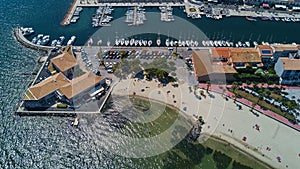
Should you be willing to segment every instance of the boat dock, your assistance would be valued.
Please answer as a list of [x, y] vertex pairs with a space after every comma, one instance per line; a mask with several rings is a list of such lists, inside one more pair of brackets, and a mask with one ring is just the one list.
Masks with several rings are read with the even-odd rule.
[[19, 28], [21, 27], [17, 27], [17, 28], [13, 30], [14, 35], [17, 41], [18, 41], [26, 47], [37, 50], [46, 51], [48, 53], [50, 53], [48, 52], [54, 48], [55, 47], [48, 46], [44, 46], [36, 44], [33, 43], [26, 39], [22, 33], [21, 29]]

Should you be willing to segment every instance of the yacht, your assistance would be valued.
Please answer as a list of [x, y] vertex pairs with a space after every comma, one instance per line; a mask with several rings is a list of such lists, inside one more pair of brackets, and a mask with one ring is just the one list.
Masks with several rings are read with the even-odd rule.
[[248, 42], [245, 42], [246, 46], [249, 47], [250, 47], [250, 42], [246, 41]]
[[36, 37], [34, 37], [31, 42], [35, 44], [37, 43], [38, 38]]
[[184, 40], [181, 42], [181, 46], [183, 46], [183, 48], [186, 44], [186, 42]]
[[136, 46], [139, 44], [139, 40], [135, 40], [134, 43], [135, 47]]
[[142, 40], [142, 42], [143, 46], [147, 46], [147, 40]]
[[73, 45], [75, 41], [76, 37], [77, 36], [71, 36], [70, 40], [67, 42], [67, 46]]
[[140, 46], [142, 46], [143, 45], [142, 40], [138, 40], [139, 47]]
[[130, 42], [129, 39], [125, 39], [125, 46], [128, 46]]
[[148, 42], [148, 46], [151, 46], [152, 44], [152, 40], [149, 40]]
[[242, 46], [242, 42], [240, 41], [238, 41], [238, 46], [242, 47], [240, 46]]
[[170, 46], [173, 46], [174, 44], [173, 40], [170, 41]]
[[54, 39], [56, 40], [54, 40], [51, 42], [51, 46], [56, 46], [56, 45], [58, 41], [59, 40]]
[[190, 42], [191, 41], [187, 40], [184, 42], [187, 44], [185, 45], [189, 47], [190, 46]]
[[123, 46], [125, 43], [125, 39], [123, 37], [120, 41], [121, 46]]
[[194, 45], [197, 46], [199, 45], [198, 41], [194, 41]]
[[120, 42], [120, 41], [117, 37], [115, 40], [115, 45], [118, 46], [119, 46]]
[[20, 29], [21, 29], [23, 35], [26, 36], [33, 34], [34, 32], [33, 28], [25, 28], [21, 27]]
[[170, 45], [169, 39], [166, 39], [165, 44], [167, 47]]
[[130, 46], [133, 46], [135, 43], [135, 39], [131, 38], [133, 39], [130, 39]]
[[57, 40], [56, 46], [62, 46], [65, 40], [65, 37], [64, 36], [60, 36], [58, 42]]
[[39, 44], [43, 45], [47, 45], [48, 44], [50, 40], [50, 36], [49, 35], [45, 35], [42, 39], [41, 43]]
[[157, 46], [160, 46], [161, 42], [160, 38], [159, 37], [156, 41]]
[[253, 43], [254, 46], [257, 46], [258, 44], [255, 40]]

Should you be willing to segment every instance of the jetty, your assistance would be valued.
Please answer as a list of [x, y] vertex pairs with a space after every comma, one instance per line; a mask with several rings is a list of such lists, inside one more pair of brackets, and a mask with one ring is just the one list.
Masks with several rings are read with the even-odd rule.
[[14, 37], [15, 37], [17, 41], [18, 41], [23, 45], [26, 47], [36, 50], [44, 51], [48, 53], [55, 47], [50, 46], [46, 46], [35, 44], [26, 39], [22, 33], [21, 29], [19, 28], [21, 27], [17, 27], [17, 28], [13, 30]]

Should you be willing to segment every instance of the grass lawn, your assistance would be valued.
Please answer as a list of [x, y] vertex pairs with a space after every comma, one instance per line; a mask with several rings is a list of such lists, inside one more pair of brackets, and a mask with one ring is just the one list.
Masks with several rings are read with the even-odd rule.
[[[262, 107], [272, 111], [290, 120], [295, 121], [295, 117], [292, 115], [286, 112], [284, 112], [279, 108], [276, 107], [271, 104], [268, 103], [263, 100], [259, 100], [258, 105], [260, 105]], [[258, 98], [258, 97], [253, 96], [253, 95], [241, 90], [236, 90], [236, 93], [240, 95], [241, 97], [246, 99], [252, 102], [257, 102]]]

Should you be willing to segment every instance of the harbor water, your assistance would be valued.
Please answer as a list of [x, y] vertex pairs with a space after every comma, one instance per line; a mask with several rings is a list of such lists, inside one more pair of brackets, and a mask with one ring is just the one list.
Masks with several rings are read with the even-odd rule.
[[[120, 102], [111, 101], [103, 114], [82, 117], [78, 128], [71, 126], [72, 118], [50, 117], [19, 117], [14, 114], [15, 107], [22, 98], [28, 86], [34, 77], [29, 74], [39, 68], [37, 61], [43, 53], [25, 48], [17, 42], [12, 35], [13, 29], [18, 26], [33, 27], [36, 32], [29, 39], [39, 33], [49, 34], [51, 38], [57, 38], [62, 35], [69, 39], [74, 34], [77, 38], [75, 45], [83, 45], [95, 32], [104, 28], [96, 29], [91, 27], [91, 17], [96, 8], [84, 8], [77, 23], [64, 27], [60, 24], [72, 0], [60, 1], [20, 0], [8, 1], [0, 0], [0, 20], [2, 24], [0, 38], [0, 124], [0, 168], [130, 168], [224, 168], [240, 168], [246, 164], [254, 168], [263, 168], [253, 160], [246, 157], [221, 143], [210, 140], [211, 144], [203, 145], [189, 142], [185, 139], [172, 149], [162, 154], [152, 157], [138, 159], [119, 156], [107, 150], [103, 143], [106, 139], [103, 131], [112, 130], [123, 130], [117, 127], [120, 119], [108, 114], [121, 114], [119, 106], [128, 113], [139, 113], [138, 110], [133, 110]], [[241, 40], [258, 39], [270, 42], [274, 41], [297, 42], [299, 24], [295, 23], [255, 22], [249, 22], [242, 18], [228, 18], [218, 21], [203, 18], [199, 20], [188, 20], [194, 25], [200, 28], [209, 38], [226, 38], [234, 40]], [[183, 24], [182, 27], [170, 27], [168, 32], [170, 36], [178, 30], [182, 38], [192, 38], [194, 32], [187, 30]], [[152, 32], [162, 32], [159, 27], [161, 23], [160, 18], [148, 18], [144, 25], [138, 28], [150, 27], [152, 22], [157, 24]], [[126, 36], [117, 25], [112, 24], [112, 34], [102, 38], [113, 42], [117, 31], [120, 36]], [[168, 108], [164, 119], [171, 122], [173, 115], [178, 116], [178, 112]], [[113, 15], [115, 19], [124, 15], [125, 9], [117, 8]], [[179, 9], [174, 9], [174, 13], [185, 20], [185, 14]], [[141, 130], [128, 128], [124, 132], [133, 133]], [[157, 11], [153, 8], [146, 11]], [[154, 33], [151, 38], [157, 38]], [[241, 165], [233, 161], [240, 161]], [[126, 121], [127, 126], [131, 121]], [[224, 152], [230, 152], [226, 156]]]

